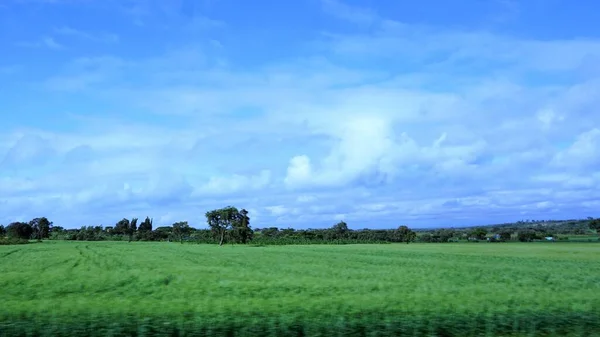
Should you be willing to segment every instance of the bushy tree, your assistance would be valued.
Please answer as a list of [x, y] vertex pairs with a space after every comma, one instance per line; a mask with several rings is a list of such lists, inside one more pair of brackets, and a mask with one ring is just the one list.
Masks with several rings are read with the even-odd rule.
[[6, 234], [6, 230], [4, 226], [5, 225], [0, 225], [0, 238], [3, 238]]
[[187, 236], [191, 231], [191, 227], [189, 226], [187, 221], [180, 221], [182, 222], [177, 222], [172, 225], [173, 230], [172, 231], [173, 235], [177, 238], [178, 238], [181, 243], [183, 243], [183, 238]]
[[146, 241], [150, 241], [154, 240], [154, 236], [152, 231], [153, 227], [152, 221], [149, 217], [145, 217], [147, 218], [138, 226], [138, 231], [139, 239], [142, 240]]
[[517, 239], [522, 242], [530, 242], [536, 239], [541, 239], [541, 236], [533, 230], [522, 230], [517, 233]]
[[500, 240], [505, 241], [509, 241], [511, 239], [512, 233], [513, 232], [507, 231], [502, 231], [498, 233], [500, 237]]
[[129, 232], [129, 228], [130, 222], [128, 219], [124, 218], [123, 219], [116, 223], [113, 230], [114, 234], [118, 234], [121, 235], [126, 234]]
[[279, 236], [280, 232], [278, 227], [268, 227], [270, 228], [265, 228], [260, 230], [261, 234], [262, 237], [275, 238]]
[[29, 240], [33, 233], [33, 229], [31, 225], [27, 223], [21, 222], [13, 222], [6, 227], [6, 232], [8, 237], [12, 238], [19, 239]]
[[429, 233], [424, 233], [418, 237], [418, 240], [421, 242], [428, 243], [433, 242], [433, 238], [431, 234]]
[[405, 242], [407, 245], [411, 242], [415, 241], [416, 237], [417, 236], [415, 232], [410, 229], [406, 226], [402, 225], [404, 226], [400, 226], [396, 231], [396, 234], [398, 238], [399, 242]]
[[477, 239], [478, 240], [484, 240], [488, 232], [485, 228], [480, 227], [474, 229], [470, 232], [470, 236]]
[[144, 233], [151, 232], [153, 228], [152, 229], [152, 224], [153, 220], [148, 217], [146, 217], [146, 219], [139, 225], [138, 230], [140, 233]]
[[349, 229], [346, 222], [342, 221], [341, 221], [335, 225], [331, 228], [334, 240], [335, 239], [343, 239], [347, 237], [349, 232]]
[[77, 232], [74, 239], [81, 241], [98, 241], [105, 240], [104, 232], [105, 232], [102, 226], [82, 226]]
[[253, 232], [249, 225], [249, 221], [248, 212], [243, 209], [240, 211], [236, 208], [232, 206], [228, 206], [221, 209], [216, 209], [205, 213], [207, 223], [219, 245], [222, 246], [226, 241], [228, 239], [242, 243], [246, 243], [252, 239], [252, 234]]
[[248, 215], [248, 211], [242, 208], [237, 214], [232, 224], [232, 237], [235, 241], [243, 244], [247, 243], [253, 239], [253, 231], [250, 226], [250, 219]]
[[42, 241], [41, 240], [49, 237], [50, 231], [52, 226], [52, 222], [50, 222], [46, 217], [42, 217], [40, 218], [36, 218], [30, 221], [29, 224], [32, 227], [33, 231], [33, 235], [38, 241]]
[[435, 231], [434, 231], [432, 235], [432, 242], [446, 243], [450, 241], [455, 235], [455, 231], [452, 229], [439, 229]]

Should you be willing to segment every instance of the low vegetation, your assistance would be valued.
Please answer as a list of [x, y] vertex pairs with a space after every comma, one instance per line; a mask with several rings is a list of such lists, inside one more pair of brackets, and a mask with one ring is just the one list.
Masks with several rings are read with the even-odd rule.
[[42, 244], [0, 247], [0, 336], [348, 336], [598, 336], [600, 332], [600, 245], [575, 243], [566, 245], [509, 243], [503, 244], [422, 244], [271, 246], [260, 247], [237, 245], [224, 247], [161, 242], [81, 242], [49, 241]]
[[[79, 241], [166, 241], [191, 242], [223, 245], [228, 243], [262, 245], [315, 244], [404, 243], [417, 242], [428, 243], [473, 242], [483, 241], [496, 242], [518, 241], [522, 242], [545, 241], [597, 241], [600, 233], [600, 219], [570, 220], [522, 221], [515, 223], [462, 228], [418, 229], [411, 229], [403, 225], [393, 229], [371, 229], [351, 230], [343, 220], [330, 228], [320, 229], [301, 229], [269, 227], [253, 229], [250, 225], [250, 216], [246, 210], [231, 206], [206, 212], [206, 229], [199, 229], [189, 225], [187, 221], [178, 221], [169, 226], [159, 226], [154, 228], [153, 220], [147, 216], [138, 226], [138, 218], [123, 218], [113, 226], [83, 226], [78, 229], [67, 229], [55, 225], [45, 217], [36, 218], [27, 223], [23, 222], [15, 222], [5, 227], [0, 225], [0, 243], [19, 243], [30, 239], [39, 241], [43, 239]], [[13, 240], [2, 239], [5, 237]]]

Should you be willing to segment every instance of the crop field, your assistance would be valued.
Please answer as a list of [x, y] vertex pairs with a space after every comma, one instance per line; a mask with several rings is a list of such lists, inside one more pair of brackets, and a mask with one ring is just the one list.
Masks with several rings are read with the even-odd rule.
[[51, 242], [14, 246], [0, 246], [0, 336], [374, 336], [600, 336], [600, 243], [517, 243], [270, 246], [263, 247], [198, 245], [161, 242]]

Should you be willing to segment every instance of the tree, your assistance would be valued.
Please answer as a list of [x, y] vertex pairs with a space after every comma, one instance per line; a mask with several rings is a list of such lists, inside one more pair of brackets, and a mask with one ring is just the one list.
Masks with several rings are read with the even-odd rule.
[[507, 231], [502, 231], [498, 233], [502, 241], [509, 241], [511, 239], [512, 233], [513, 232]]
[[487, 230], [484, 228], [480, 227], [474, 229], [470, 232], [470, 236], [475, 238], [478, 240], [484, 240], [487, 234]]
[[5, 225], [0, 225], [0, 238], [3, 238], [6, 234], [6, 230], [4, 226]]
[[335, 225], [331, 228], [333, 232], [333, 235], [335, 239], [339, 239], [346, 238], [349, 231], [349, 229], [347, 225], [348, 224], [343, 221], [341, 221]]
[[452, 229], [439, 229], [432, 233], [432, 242], [436, 242], [445, 243], [449, 242], [455, 235], [455, 231]]
[[264, 228], [260, 230], [261, 236], [263, 237], [267, 237], [272, 238], [277, 237], [280, 233], [279, 228], [277, 227], [270, 227], [268, 228]]
[[404, 225], [399, 227], [396, 231], [396, 235], [400, 243], [401, 242], [406, 242], [407, 245], [411, 242], [415, 241], [416, 237], [416, 233], [410, 229], [406, 226], [405, 227]]
[[30, 239], [33, 233], [33, 229], [31, 225], [27, 223], [21, 222], [16, 222], [9, 224], [6, 228], [6, 232], [8, 237], [21, 239], [28, 240]]
[[29, 224], [32, 228], [34, 237], [39, 241], [40, 241], [45, 238], [48, 238], [51, 230], [52, 224], [46, 217], [42, 217], [40, 218], [36, 218], [30, 221]]
[[130, 221], [128, 219], [124, 218], [118, 222], [117, 223], [114, 227], [114, 228], [113, 232], [116, 234], [127, 234], [129, 230], [129, 225]]
[[535, 231], [531, 230], [522, 230], [517, 233], [517, 237], [519, 241], [524, 242], [531, 242], [536, 239], [541, 239], [541, 238]]
[[[247, 216], [247, 211], [243, 210], [244, 215], [233, 206], [227, 206], [227, 207], [210, 211], [205, 214], [209, 226], [214, 236], [218, 241], [221, 247], [228, 237], [232, 237], [235, 241], [235, 235], [239, 233], [245, 235], [245, 242], [249, 238], [251, 231], [249, 225], [249, 219]], [[235, 230], [233, 230], [238, 228], [239, 232]]]
[[190, 233], [191, 229], [191, 227], [189, 226], [187, 221], [183, 221], [181, 222], [177, 222], [172, 225], [173, 229], [172, 233], [178, 238], [179, 238], [180, 243], [183, 243], [183, 238]]
[[128, 241], [130, 242], [133, 240], [133, 236], [137, 230], [137, 224], [138, 218], [132, 218], [132, 219], [127, 227], [127, 233], [129, 237]]
[[600, 218], [596, 218], [598, 219], [594, 219], [589, 222], [589, 228], [593, 230], [597, 230], [596, 231], [600, 236]]
[[160, 226], [155, 229], [152, 233], [153, 233], [153, 237], [157, 240], [171, 240], [169, 239], [172, 235], [173, 231], [173, 227], [171, 226]]
[[146, 241], [152, 240], [153, 236], [152, 228], [153, 226], [152, 222], [154, 222], [149, 217], [145, 217], [147, 218], [138, 226], [139, 238], [140, 239]]
[[139, 225], [138, 230], [139, 232], [144, 233], [151, 232], [153, 228], [152, 227], [153, 220], [148, 217], [146, 217], [146, 219]]
[[250, 226], [250, 219], [248, 215], [248, 210], [242, 209], [235, 215], [235, 219], [232, 223], [232, 236], [235, 241], [240, 243], [245, 244], [252, 240], [253, 236], [253, 231]]
[[133, 218], [131, 219], [129, 227], [131, 232], [135, 233], [136, 232], [138, 228], [137, 227], [138, 218]]

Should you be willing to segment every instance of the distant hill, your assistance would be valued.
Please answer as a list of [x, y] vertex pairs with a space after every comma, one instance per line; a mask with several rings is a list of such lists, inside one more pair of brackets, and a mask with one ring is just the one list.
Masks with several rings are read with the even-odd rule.
[[[462, 231], [480, 227], [485, 229], [490, 232], [510, 231], [514, 231], [530, 229], [537, 231], [551, 232], [555, 234], [589, 234], [593, 232], [589, 227], [589, 223], [593, 219], [589, 218], [587, 219], [552, 220], [540, 220], [536, 221], [532, 220], [526, 221], [520, 221], [512, 223], [493, 224], [473, 226], [451, 227], [451, 229]], [[413, 229], [418, 232], [425, 232], [443, 229], [445, 228], [419, 228], [421, 229]]]

